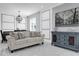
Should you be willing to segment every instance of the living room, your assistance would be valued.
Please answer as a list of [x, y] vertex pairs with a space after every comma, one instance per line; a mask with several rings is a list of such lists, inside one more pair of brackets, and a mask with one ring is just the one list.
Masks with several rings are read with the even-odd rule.
[[[0, 38], [0, 56], [78, 56], [79, 54], [79, 53], [77, 53], [79, 50], [79, 46], [78, 42], [79, 42], [78, 38], [79, 34], [78, 31], [79, 33], [78, 20], [79, 22], [78, 18], [79, 14], [78, 16], [79, 8], [79, 3], [0, 3], [0, 29], [1, 33]], [[76, 21], [73, 20], [75, 19]], [[15, 37], [17, 38], [14, 38]]]

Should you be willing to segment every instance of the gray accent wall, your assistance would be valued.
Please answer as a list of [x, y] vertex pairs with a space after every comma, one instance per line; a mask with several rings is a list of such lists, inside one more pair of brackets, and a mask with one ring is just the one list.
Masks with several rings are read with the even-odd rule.
[[74, 32], [79, 32], [79, 26], [75, 26], [63, 27], [56, 27], [55, 29], [55, 13], [67, 10], [74, 8], [79, 7], [79, 3], [67, 3], [63, 4], [54, 8], [52, 8], [52, 30], [61, 31]]

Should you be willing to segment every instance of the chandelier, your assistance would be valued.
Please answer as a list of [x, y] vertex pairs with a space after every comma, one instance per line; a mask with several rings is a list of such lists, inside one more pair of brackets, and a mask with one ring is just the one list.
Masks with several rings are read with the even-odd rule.
[[18, 11], [18, 17], [17, 15], [16, 20], [19, 24], [22, 20], [22, 18], [20, 14], [20, 11]]

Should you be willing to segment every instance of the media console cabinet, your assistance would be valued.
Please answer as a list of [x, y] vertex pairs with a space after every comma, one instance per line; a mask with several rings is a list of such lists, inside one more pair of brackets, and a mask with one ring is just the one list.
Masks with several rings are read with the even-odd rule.
[[52, 45], [53, 45], [65, 48], [73, 50], [78, 52], [79, 50], [79, 33], [77, 32], [52, 32]]

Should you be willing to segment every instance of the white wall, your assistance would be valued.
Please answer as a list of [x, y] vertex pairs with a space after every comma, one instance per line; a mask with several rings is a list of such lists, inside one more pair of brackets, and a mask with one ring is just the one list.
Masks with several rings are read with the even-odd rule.
[[[65, 3], [65, 4], [58, 6], [52, 9], [53, 13], [52, 14], [52, 19], [53, 21], [52, 26], [52, 30], [54, 30], [55, 26], [55, 13], [67, 10], [77, 7], [79, 7], [79, 3]], [[55, 28], [58, 30], [56, 31], [61, 31], [74, 32], [79, 32], [79, 26], [73, 26], [71, 27], [59, 27]]]

